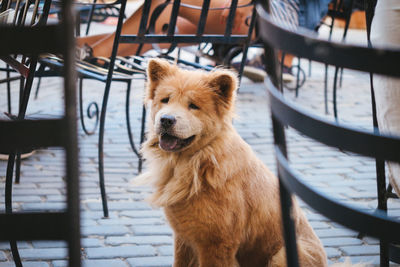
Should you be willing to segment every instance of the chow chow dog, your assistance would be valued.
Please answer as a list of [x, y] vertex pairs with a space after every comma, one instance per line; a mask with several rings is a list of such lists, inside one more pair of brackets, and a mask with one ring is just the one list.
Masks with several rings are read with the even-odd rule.
[[[148, 65], [148, 80], [146, 92], [146, 101], [151, 108], [148, 137], [141, 150], [148, 164], [147, 172], [141, 175], [139, 183], [152, 181], [154, 192], [150, 198], [151, 203], [163, 207], [167, 218], [174, 232], [174, 267], [196, 266], [207, 267], [224, 267], [239, 266], [258, 267], [286, 266], [285, 252], [280, 211], [278, 180], [258, 158], [247, 143], [241, 138], [232, 125], [236, 92], [238, 81], [236, 75], [227, 70], [220, 69], [210, 72], [184, 70], [163, 60], [153, 58]], [[327, 258], [322, 245], [297, 203], [294, 201], [293, 217], [295, 222], [298, 244], [298, 252], [301, 266], [319, 267], [327, 266]]]

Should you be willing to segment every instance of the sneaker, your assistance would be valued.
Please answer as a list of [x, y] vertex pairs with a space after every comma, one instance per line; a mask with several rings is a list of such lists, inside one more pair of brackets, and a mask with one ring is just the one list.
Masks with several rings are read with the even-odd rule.
[[[21, 159], [25, 159], [33, 155], [37, 151], [33, 150], [28, 150], [30, 151], [22, 152], [21, 155]], [[10, 154], [2, 154], [0, 151], [0, 160], [7, 161], [8, 161], [9, 155]]]
[[[267, 74], [266, 75], [265, 68], [263, 62], [263, 55], [261, 54], [256, 56], [252, 59], [246, 61], [243, 71], [243, 75], [248, 78], [254, 82], [263, 82]], [[239, 71], [240, 66], [241, 62], [237, 62], [232, 64], [232, 67], [238, 71]]]
[[84, 61], [88, 61], [93, 58], [93, 50], [89, 45], [85, 43], [82, 47], [76, 47], [76, 58], [79, 60]]
[[282, 74], [282, 79], [284, 83], [290, 83], [295, 81], [295, 78], [292, 71], [292, 67], [288, 67], [284, 65], [283, 67]]

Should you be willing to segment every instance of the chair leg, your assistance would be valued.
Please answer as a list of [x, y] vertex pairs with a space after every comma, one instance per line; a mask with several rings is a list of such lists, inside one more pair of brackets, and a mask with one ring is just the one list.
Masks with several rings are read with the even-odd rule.
[[140, 154], [136, 147], [134, 142], [134, 138], [132, 132], [130, 120], [130, 99], [131, 85], [131, 81], [127, 82], [127, 86], [126, 103], [125, 109], [126, 115], [126, 120], [128, 135], [129, 141], [132, 149], [135, 154], [140, 158]]
[[[34, 99], [37, 99], [38, 98], [39, 88], [40, 90], [41, 81], [42, 77], [39, 77], [38, 80], [35, 92]], [[41, 64], [38, 69], [37, 72], [38, 73], [43, 73], [46, 67], [44, 64]]]
[[98, 154], [99, 176], [99, 182], [103, 209], [104, 217], [108, 217], [109, 216], [107, 200], [104, 177], [104, 135], [105, 121], [106, 111], [109, 93], [110, 88], [110, 84], [108, 84], [108, 87], [106, 84], [106, 88], [104, 93], [102, 106], [100, 118], [99, 134], [98, 149]]
[[325, 68], [324, 85], [324, 100], [325, 110], [325, 114], [328, 114], [328, 66], [329, 65], [325, 64]]
[[299, 93], [300, 83], [300, 73], [301, 69], [300, 64], [301, 59], [299, 57], [298, 59], [298, 65], [296, 77], [296, 82], [295, 93], [295, 97], [297, 98]]
[[87, 26], [85, 34], [87, 36], [89, 32], [91, 24], [93, 17], [95, 6], [94, 4], [96, 4], [97, 0], [94, 0], [93, 3], [92, 7], [90, 8], [89, 15], [87, 23]]
[[7, 83], [7, 100], [8, 108], [8, 112], [10, 115], [12, 111], [11, 106], [11, 85], [10, 76], [9, 65], [7, 65], [6, 75]]
[[[144, 141], [145, 137], [145, 130], [146, 114], [147, 114], [146, 111], [145, 105], [143, 105], [142, 110], [142, 115], [141, 128], [140, 143], [141, 145]], [[143, 159], [142, 157], [139, 157], [138, 168], [139, 173], [141, 173], [142, 169]]]
[[20, 183], [20, 178], [21, 162], [21, 153], [18, 152], [16, 155], [16, 164], [15, 179], [15, 183], [18, 184]]
[[[5, 196], [5, 210], [7, 214], [11, 214], [12, 212], [12, 183], [13, 173], [15, 161], [15, 157], [16, 157], [15, 153], [11, 153], [9, 156], [8, 161], [6, 175]], [[16, 266], [18, 267], [22, 267], [22, 264], [20, 256], [18, 251], [17, 242], [14, 240], [10, 240], [10, 245], [13, 258]]]
[[333, 86], [333, 105], [334, 117], [337, 121], [338, 118], [337, 105], [337, 81], [339, 69], [339, 67], [335, 67], [334, 81]]
[[280, 72], [280, 89], [283, 95], [284, 90], [282, 89], [284, 88], [283, 85], [283, 72], [285, 55], [286, 55], [283, 51], [281, 57]]

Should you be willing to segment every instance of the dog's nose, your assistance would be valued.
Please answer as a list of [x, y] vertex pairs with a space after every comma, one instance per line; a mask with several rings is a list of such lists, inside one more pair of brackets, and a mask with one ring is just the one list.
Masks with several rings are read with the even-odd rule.
[[176, 120], [174, 116], [168, 115], [162, 115], [160, 119], [161, 124], [163, 128], [167, 129], [173, 126], [176, 122]]

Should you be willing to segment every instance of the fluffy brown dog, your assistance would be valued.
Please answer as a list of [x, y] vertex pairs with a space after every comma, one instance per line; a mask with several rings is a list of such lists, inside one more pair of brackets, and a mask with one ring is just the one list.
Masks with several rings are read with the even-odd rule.
[[[235, 75], [226, 70], [217, 70], [208, 73], [204, 72], [183, 70], [162, 60], [150, 60], [148, 69], [147, 101], [151, 103], [151, 119], [148, 136], [142, 151], [149, 164], [148, 172], [142, 175], [143, 180], [151, 179], [155, 187], [155, 191], [151, 198], [152, 203], [163, 207], [175, 234], [175, 255], [174, 266], [228, 267], [233, 266], [263, 267], [268, 266], [286, 266], [280, 209], [278, 186], [278, 180], [256, 156], [250, 147], [238, 134], [232, 124], [237, 83]], [[309, 266], [315, 267], [326, 266], [326, 256], [320, 241], [309, 224], [303, 213], [295, 202], [294, 215], [297, 233], [299, 255], [302, 267]]]

